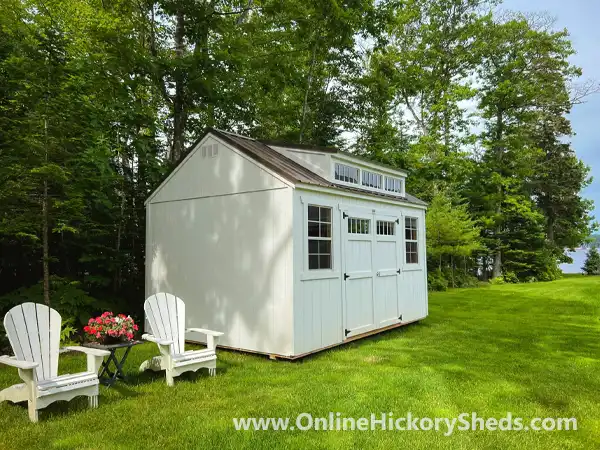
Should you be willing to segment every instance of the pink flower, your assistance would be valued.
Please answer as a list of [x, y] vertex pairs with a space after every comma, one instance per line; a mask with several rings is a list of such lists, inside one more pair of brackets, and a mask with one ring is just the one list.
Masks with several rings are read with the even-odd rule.
[[136, 332], [139, 328], [137, 324], [134, 324], [133, 327], [133, 328]]
[[99, 334], [98, 332], [96, 335], [96, 339], [97, 337], [99, 339], [101, 336], [100, 332]]
[[100, 324], [102, 323], [102, 319], [99, 317], [95, 319], [96, 323]]
[[126, 336], [128, 340], [132, 340], [134, 335], [132, 335], [134, 334], [130, 332], [126, 334]]

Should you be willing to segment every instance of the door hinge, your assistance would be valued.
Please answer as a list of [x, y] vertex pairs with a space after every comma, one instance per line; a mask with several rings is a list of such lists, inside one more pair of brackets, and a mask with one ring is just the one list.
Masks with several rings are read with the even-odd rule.
[[347, 273], [344, 273], [344, 281], [350, 277]]
[[398, 218], [394, 221], [398, 224], [400, 224], [400, 219]]
[[345, 212], [344, 211], [342, 215], [343, 219], [347, 219], [345, 218], [349, 217], [347, 213]]
[[397, 272], [399, 274], [401, 274], [401, 269], [398, 269]]
[[401, 314], [398, 319], [400, 321], [402, 321], [402, 316], [403, 318], [402, 314]]
[[344, 330], [345, 334], [345, 337], [347, 337], [350, 332], [351, 334], [351, 330], [347, 329]]

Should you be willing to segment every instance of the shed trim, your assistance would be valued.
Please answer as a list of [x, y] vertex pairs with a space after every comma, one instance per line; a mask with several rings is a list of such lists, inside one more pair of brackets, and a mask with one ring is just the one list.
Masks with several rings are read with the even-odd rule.
[[304, 183], [298, 183], [296, 186], [297, 189], [301, 189], [307, 191], [319, 192], [328, 194], [337, 195], [350, 198], [358, 198], [370, 201], [397, 206], [405, 206], [422, 210], [427, 210], [427, 204], [425, 203], [421, 204], [413, 203], [405, 199], [399, 197], [396, 199], [385, 196], [379, 196], [374, 193], [367, 193], [363, 194], [354, 189], [353, 190], [345, 189], [341, 186], [337, 187], [330, 187], [320, 186]]

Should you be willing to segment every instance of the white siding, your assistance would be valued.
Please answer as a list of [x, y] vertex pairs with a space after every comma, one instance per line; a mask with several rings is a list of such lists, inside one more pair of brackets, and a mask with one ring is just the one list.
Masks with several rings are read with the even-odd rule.
[[[276, 177], [236, 152], [221, 144], [218, 157], [203, 159], [198, 152], [176, 172], [147, 206], [146, 277], [146, 295], [162, 291], [169, 292], [183, 299], [186, 304], [186, 327], [203, 327], [225, 332], [219, 344], [253, 351], [289, 355], [293, 353], [292, 337], [293, 324], [292, 311], [293, 277], [292, 230], [292, 202], [293, 190]], [[198, 334], [189, 334], [186, 339], [198, 339]]]
[[[179, 165], [167, 180], [163, 183], [152, 197], [149, 203], [155, 203], [169, 201], [255, 191], [286, 187], [288, 185], [280, 179], [272, 175], [241, 152], [232, 148], [209, 134], [190, 153], [186, 160]], [[218, 144], [218, 152], [216, 156], [202, 155], [202, 147], [207, 147]]]
[[[294, 195], [294, 351], [296, 355], [316, 350], [332, 344], [343, 342], [345, 324], [342, 291], [343, 280], [342, 275], [342, 228], [341, 207], [363, 208], [367, 212], [371, 213], [375, 210], [382, 214], [408, 215], [419, 218], [419, 249], [420, 265], [405, 272], [403, 263], [400, 287], [400, 308], [403, 315], [402, 323], [424, 318], [427, 314], [427, 280], [425, 258], [425, 233], [424, 210], [406, 205], [399, 205], [335, 194], [296, 189]], [[333, 207], [333, 269], [329, 271], [308, 271], [307, 266], [306, 250], [305, 213], [307, 204]], [[402, 239], [401, 249], [402, 261], [404, 261], [404, 240]], [[402, 222], [397, 230], [404, 235], [404, 226]]]
[[301, 150], [291, 148], [281, 147], [270, 145], [270, 147], [280, 152], [289, 158], [299, 163], [310, 170], [327, 179], [331, 178], [331, 158], [330, 154], [313, 151]]

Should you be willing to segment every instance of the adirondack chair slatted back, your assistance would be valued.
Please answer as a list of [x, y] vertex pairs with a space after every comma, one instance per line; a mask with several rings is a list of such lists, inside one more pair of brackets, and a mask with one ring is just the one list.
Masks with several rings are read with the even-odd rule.
[[17, 359], [32, 362], [37, 362], [36, 375], [38, 380], [46, 380], [56, 377], [58, 373], [58, 366], [61, 324], [61, 317], [57, 311], [45, 305], [27, 302], [12, 308], [4, 317], [4, 326], [11, 346]]
[[180, 298], [168, 293], [158, 293], [149, 297], [145, 302], [144, 309], [153, 335], [158, 338], [173, 341], [172, 349], [174, 354], [179, 354], [184, 352], [185, 329], [185, 304]]

